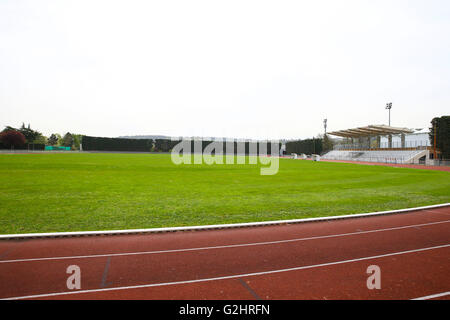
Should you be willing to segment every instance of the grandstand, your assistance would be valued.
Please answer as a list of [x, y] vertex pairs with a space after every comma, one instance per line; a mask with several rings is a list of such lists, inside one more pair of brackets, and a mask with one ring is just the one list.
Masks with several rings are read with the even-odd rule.
[[409, 164], [424, 164], [430, 162], [430, 145], [426, 133], [421, 132], [418, 135], [413, 129], [393, 127], [384, 125], [369, 125], [369, 126], [330, 132], [330, 134], [341, 138], [335, 145], [333, 150], [323, 155], [322, 159], [374, 162]]

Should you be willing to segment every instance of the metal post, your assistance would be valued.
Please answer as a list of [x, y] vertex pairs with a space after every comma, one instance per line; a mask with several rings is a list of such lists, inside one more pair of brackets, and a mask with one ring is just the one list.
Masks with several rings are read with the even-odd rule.
[[389, 111], [389, 127], [391, 124], [391, 119], [390, 112], [392, 107], [392, 103], [387, 103], [386, 105], [386, 109], [390, 110]]

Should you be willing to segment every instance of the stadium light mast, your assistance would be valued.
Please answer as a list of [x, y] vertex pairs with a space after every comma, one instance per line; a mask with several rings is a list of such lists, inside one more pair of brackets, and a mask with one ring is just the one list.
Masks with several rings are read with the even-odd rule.
[[392, 102], [386, 104], [386, 108], [385, 109], [389, 110], [389, 127], [391, 124], [391, 118], [390, 113], [392, 106]]
[[327, 133], [327, 119], [325, 119], [323, 120], [324, 126], [324, 130], [326, 136]]

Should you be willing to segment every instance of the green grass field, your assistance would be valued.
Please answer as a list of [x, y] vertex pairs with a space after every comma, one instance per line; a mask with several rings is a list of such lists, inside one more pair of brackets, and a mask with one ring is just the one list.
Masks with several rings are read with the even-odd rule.
[[75, 231], [163, 227], [231, 223], [300, 218], [368, 212], [450, 202], [450, 173], [446, 172], [338, 163], [317, 162], [281, 159], [279, 173], [273, 176], [260, 176], [259, 165], [173, 165], [168, 154], [46, 154], [0, 155], [0, 234], [14, 233]]

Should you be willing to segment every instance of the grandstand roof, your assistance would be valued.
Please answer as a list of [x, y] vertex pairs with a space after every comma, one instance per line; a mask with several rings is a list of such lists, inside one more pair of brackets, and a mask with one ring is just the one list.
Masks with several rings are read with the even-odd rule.
[[385, 125], [369, 125], [369, 126], [343, 130], [331, 132], [327, 134], [338, 136], [350, 138], [354, 138], [372, 136], [378, 136], [398, 134], [409, 134], [414, 133], [413, 129], [394, 127], [389, 126]]

